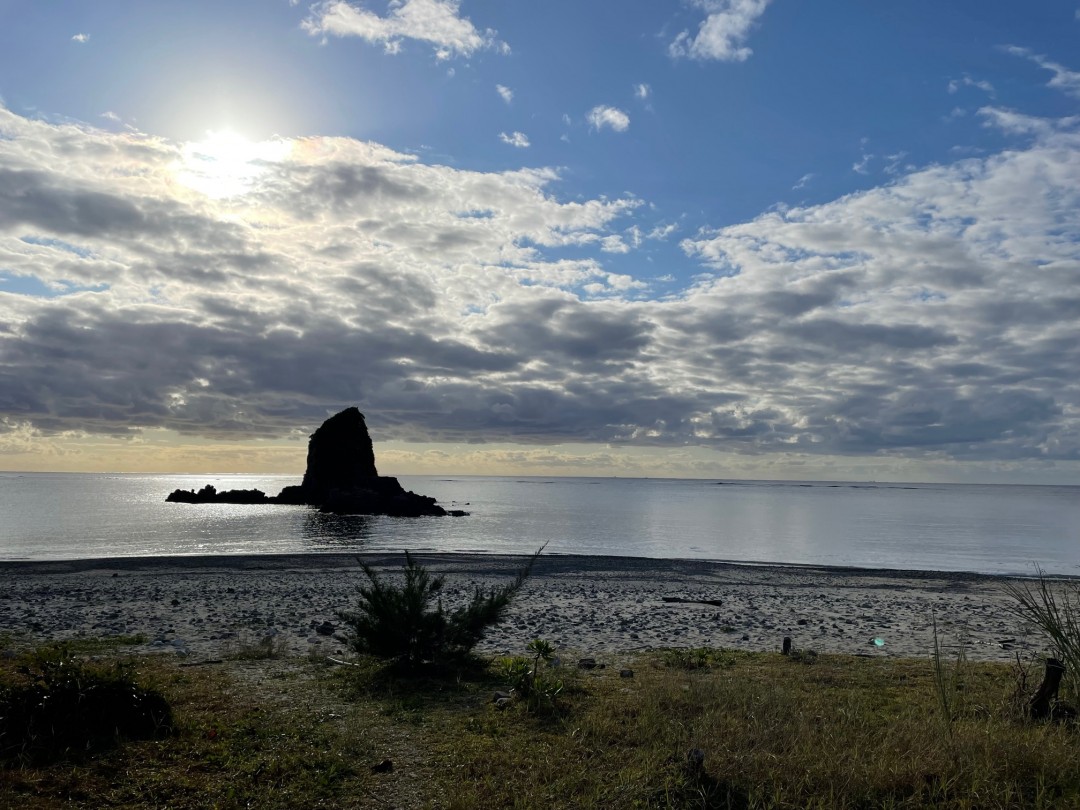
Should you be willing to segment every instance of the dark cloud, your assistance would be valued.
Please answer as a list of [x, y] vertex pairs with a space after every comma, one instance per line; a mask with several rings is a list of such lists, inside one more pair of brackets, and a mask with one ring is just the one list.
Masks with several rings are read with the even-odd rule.
[[[776, 213], [684, 240], [683, 250], [705, 273], [670, 299], [648, 300], [641, 286], [594, 259], [603, 239], [622, 232], [640, 203], [633, 200], [558, 201], [545, 188], [558, 174], [544, 169], [490, 175], [422, 163], [379, 146], [338, 139], [304, 141], [267, 171], [246, 196], [215, 201], [183, 188], [174, 170], [180, 151], [152, 140], [29, 122], [6, 113], [7, 138], [0, 141], [0, 271], [55, 286], [54, 298], [0, 293], [0, 431], [29, 423], [29, 437], [74, 431], [123, 436], [154, 426], [216, 438], [277, 437], [311, 429], [332, 410], [356, 403], [373, 415], [378, 438], [454, 442], [591, 443], [708, 447], [742, 453], [802, 453], [1047, 461], [1080, 458], [1079, 222], [1080, 136], [1058, 126], [1025, 147], [975, 162], [931, 168], [825, 205]], [[66, 160], [48, 162], [24, 141], [53, 143]], [[98, 291], [71, 293], [70, 283]]]

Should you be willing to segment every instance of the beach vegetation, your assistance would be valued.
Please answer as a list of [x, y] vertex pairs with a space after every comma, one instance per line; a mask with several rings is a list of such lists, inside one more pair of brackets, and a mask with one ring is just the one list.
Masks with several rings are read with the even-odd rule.
[[937, 623], [936, 616], [932, 612], [933, 645], [931, 659], [933, 670], [934, 692], [946, 736], [951, 739], [955, 721], [962, 713], [965, 696], [964, 679], [966, 666], [966, 652], [962, 637], [957, 640], [955, 653], [951, 661], [947, 657]]
[[660, 660], [664, 666], [675, 669], [694, 670], [729, 666], [737, 662], [744, 654], [737, 651], [716, 648], [700, 647], [698, 648], [672, 648], [659, 651]]
[[283, 657], [287, 650], [287, 642], [283, 634], [267, 633], [262, 635], [256, 640], [240, 636], [229, 651], [228, 657], [234, 660], [244, 660], [248, 661], [274, 659]]
[[514, 696], [523, 703], [527, 711], [553, 711], [556, 707], [556, 700], [564, 688], [563, 680], [553, 675], [551, 664], [554, 658], [554, 647], [544, 639], [533, 639], [527, 647], [528, 657], [517, 656], [500, 659], [498, 665], [504, 679]]
[[360, 601], [356, 611], [339, 611], [337, 615], [350, 629], [349, 643], [355, 652], [392, 661], [406, 669], [465, 661], [489, 628], [501, 620], [513, 598], [523, 587], [542, 551], [542, 546], [526, 563], [510, 583], [485, 590], [477, 586], [467, 603], [453, 610], [445, 609], [441, 598], [446, 577], [433, 574], [406, 552], [402, 583], [388, 581], [368, 565], [360, 563], [369, 583], [360, 587]]
[[[492, 702], [492, 692], [506, 683], [499, 659], [459, 680], [433, 676], [428, 669], [404, 678], [389, 674], [382, 660], [359, 655], [349, 667], [300, 657], [194, 666], [170, 656], [152, 656], [136, 662], [174, 707], [174, 733], [161, 739], [139, 740], [70, 762], [0, 769], [0, 805], [24, 808], [125, 806], [130, 808], [285, 807], [606, 808], [949, 808], [1080, 807], [1080, 753], [1075, 730], [1066, 724], [1028, 722], [1016, 701], [1017, 674], [1009, 663], [963, 662], [963, 701], [952, 705], [951, 734], [926, 733], [938, 714], [933, 660], [819, 654], [813, 666], [796, 666], [782, 654], [705, 649], [708, 667], [669, 667], [664, 652], [622, 656], [620, 664], [586, 671], [549, 665], [537, 648], [520, 657], [531, 667], [558, 673], [565, 684], [555, 712], [528, 712], [520, 701], [500, 711]], [[619, 677], [621, 665], [633, 665], [633, 678]]]
[[14, 666], [6, 669], [0, 687], [0, 761], [41, 762], [82, 756], [113, 745], [124, 739], [154, 738], [168, 734], [172, 728], [172, 710], [166, 699], [156, 690], [141, 685], [130, 661], [118, 659], [103, 663], [79, 657], [68, 644], [41, 647], [23, 654]]
[[1035, 580], [1011, 580], [1003, 586], [1005, 593], [1011, 597], [1011, 609], [1017, 617], [1038, 629], [1049, 643], [1052, 653], [1065, 667], [1065, 674], [1062, 682], [1063, 690], [1071, 700], [1080, 703], [1080, 585], [1073, 581], [1055, 580], [1047, 576], [1041, 569], [1037, 568]]

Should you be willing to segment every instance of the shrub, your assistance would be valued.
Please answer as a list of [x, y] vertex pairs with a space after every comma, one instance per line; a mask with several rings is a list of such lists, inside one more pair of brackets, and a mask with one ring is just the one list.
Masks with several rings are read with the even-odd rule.
[[360, 563], [370, 583], [360, 588], [360, 603], [357, 612], [339, 611], [337, 615], [351, 630], [350, 644], [355, 651], [397, 661], [411, 669], [426, 664], [462, 660], [468, 656], [490, 626], [498, 622], [513, 598], [524, 584], [544, 547], [540, 548], [509, 584], [485, 592], [478, 587], [467, 604], [451, 612], [445, 611], [440, 596], [445, 580], [445, 576], [434, 576], [423, 566], [415, 562], [409, 553], [405, 553], [404, 582], [401, 586], [385, 582], [370, 566]]
[[160, 693], [140, 686], [135, 680], [130, 667], [118, 662], [110, 664], [91, 664], [76, 659], [68, 647], [62, 645], [38, 650], [16, 669], [15, 675], [0, 687], [0, 761], [48, 762], [83, 753], [90, 753], [113, 744], [120, 738], [138, 739], [159, 736], [171, 732], [172, 716], [170, 705]]
[[1004, 586], [1004, 590], [1014, 601], [1010, 608], [1015, 615], [1039, 628], [1050, 642], [1054, 654], [1066, 667], [1065, 683], [1073, 699], [1080, 699], [1080, 620], [1080, 587], [1075, 584], [1055, 583], [1048, 579], [1041, 568], [1036, 568], [1036, 582], [1010, 583]]
[[533, 639], [526, 649], [532, 656], [532, 661], [523, 657], [513, 657], [502, 660], [502, 674], [514, 694], [525, 703], [527, 710], [554, 709], [556, 697], [564, 690], [562, 681], [552, 676], [548, 668], [543, 667], [541, 662], [548, 663], [552, 660], [554, 650], [550, 643], [541, 639]]

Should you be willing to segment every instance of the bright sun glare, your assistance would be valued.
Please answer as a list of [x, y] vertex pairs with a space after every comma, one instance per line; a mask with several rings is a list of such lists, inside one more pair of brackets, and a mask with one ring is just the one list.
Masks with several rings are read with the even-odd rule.
[[270, 164], [284, 158], [292, 148], [287, 141], [277, 140], [254, 142], [231, 130], [209, 131], [203, 140], [185, 144], [182, 149], [182, 158], [176, 174], [181, 183], [210, 197], [218, 199], [243, 195], [251, 189], [261, 175], [265, 174]]

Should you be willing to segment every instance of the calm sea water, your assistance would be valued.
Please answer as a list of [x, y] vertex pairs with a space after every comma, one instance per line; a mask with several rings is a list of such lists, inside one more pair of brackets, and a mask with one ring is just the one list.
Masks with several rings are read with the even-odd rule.
[[547, 553], [562, 553], [1029, 574], [1036, 563], [1049, 573], [1080, 574], [1080, 487], [860, 484], [595, 478], [401, 477], [405, 487], [437, 498], [441, 504], [470, 510], [470, 517], [404, 519], [329, 516], [305, 507], [168, 504], [163, 499], [173, 489], [215, 484], [219, 489], [256, 487], [274, 494], [296, 476], [192, 476], [0, 473], [0, 560], [48, 560], [125, 556], [399, 550], [528, 553], [547, 543]]

